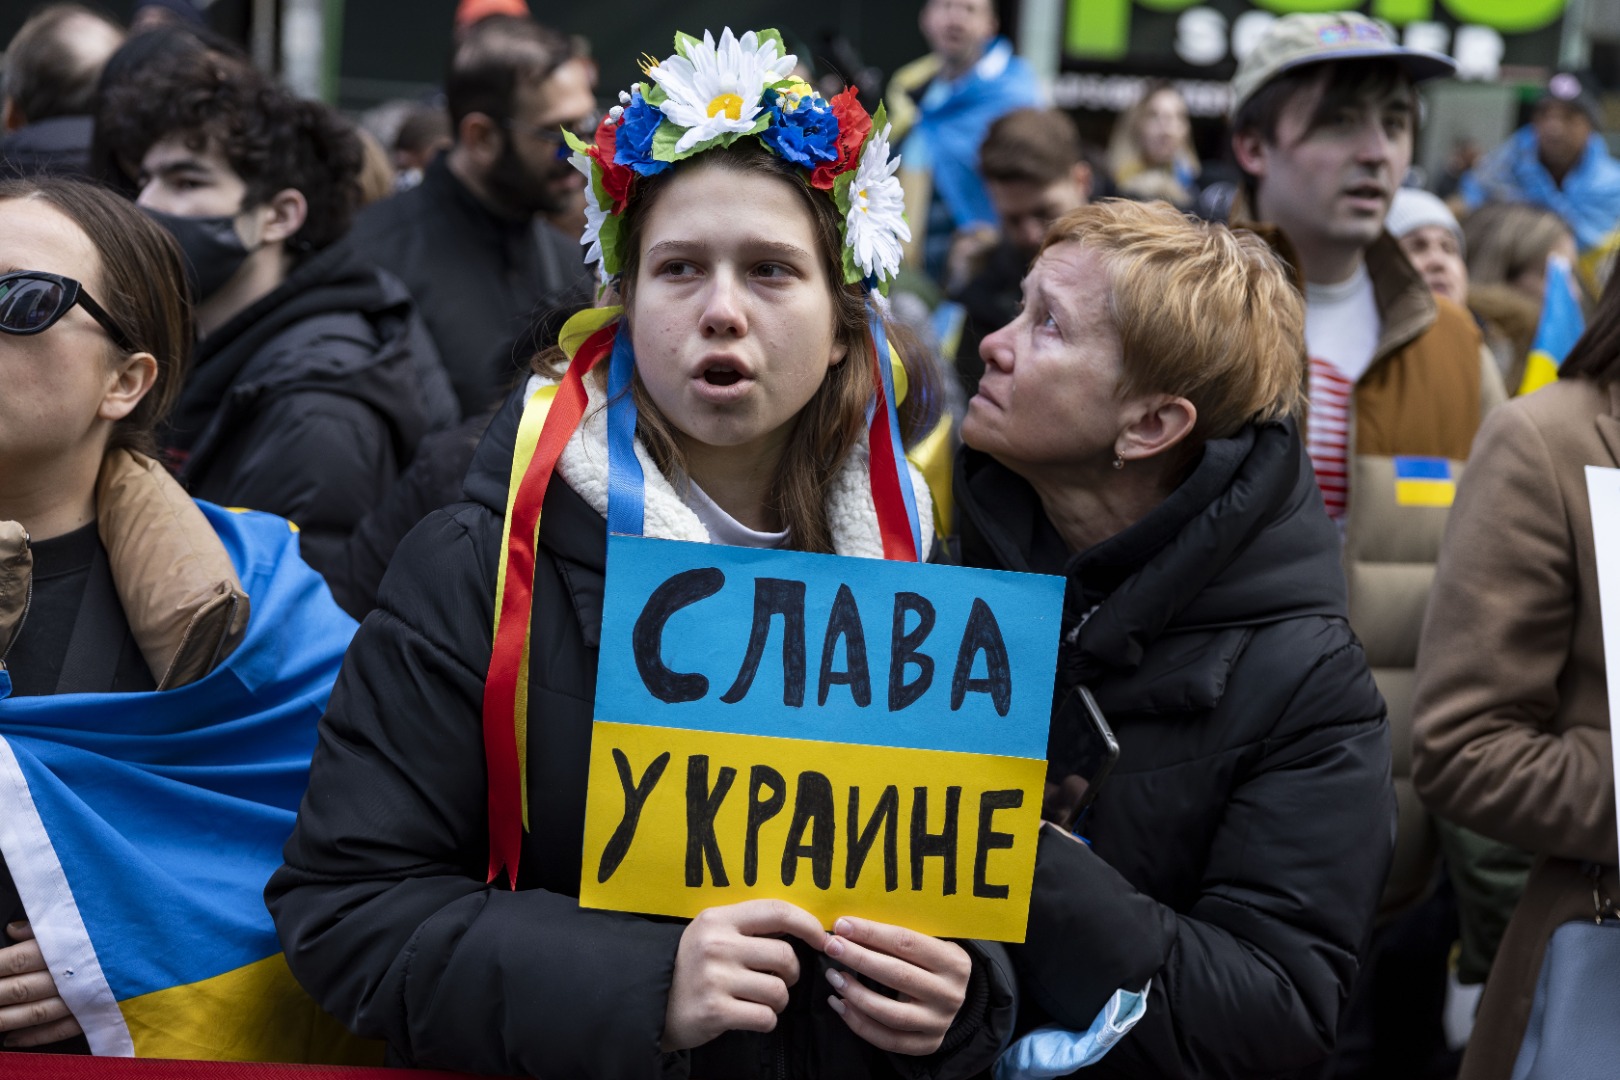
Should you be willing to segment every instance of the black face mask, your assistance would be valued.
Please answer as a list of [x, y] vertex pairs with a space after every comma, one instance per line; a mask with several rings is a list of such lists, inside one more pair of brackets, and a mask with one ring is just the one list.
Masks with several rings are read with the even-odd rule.
[[236, 215], [209, 217], [184, 217], [142, 208], [176, 239], [183, 255], [186, 274], [195, 302], [201, 303], [209, 299], [234, 277], [251, 253], [236, 232], [234, 225]]

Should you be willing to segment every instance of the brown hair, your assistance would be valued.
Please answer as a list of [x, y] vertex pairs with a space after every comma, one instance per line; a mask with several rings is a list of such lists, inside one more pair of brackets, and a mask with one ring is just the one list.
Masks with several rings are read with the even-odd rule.
[[1608, 386], [1620, 381], [1620, 274], [1612, 274], [1592, 313], [1592, 317], [1585, 330], [1559, 368], [1559, 378], [1585, 378], [1601, 386]]
[[1470, 214], [1463, 223], [1467, 266], [1471, 285], [1500, 285], [1509, 283], [1527, 271], [1542, 268], [1553, 247], [1563, 238], [1571, 235], [1569, 228], [1556, 213], [1525, 203], [1499, 203], [1485, 206]]
[[[1149, 167], [1142, 156], [1139, 132], [1144, 117], [1153, 99], [1164, 93], [1174, 94], [1186, 108], [1185, 98], [1172, 82], [1162, 78], [1154, 78], [1146, 82], [1137, 100], [1116, 118], [1111, 131], [1106, 153], [1108, 167], [1117, 184], [1125, 184], [1158, 167]], [[1189, 122], [1188, 131], [1176, 153], [1176, 160], [1189, 174], [1197, 176], [1202, 168], [1194, 146]], [[1169, 201], [1189, 201], [1188, 194], [1172, 176], [1167, 183], [1158, 185], [1178, 197]], [[1144, 196], [1133, 190], [1132, 195], [1139, 198]]]
[[[772, 486], [775, 509], [790, 532], [793, 549], [826, 553], [834, 550], [825, 504], [830, 486], [866, 427], [866, 410], [873, 393], [873, 357], [864, 288], [843, 282], [841, 232], [837, 207], [827, 194], [810, 188], [802, 170], [749, 139], [684, 160], [659, 174], [636, 179], [620, 228], [625, 257], [620, 282], [627, 319], [633, 317], [635, 283], [641, 259], [641, 235], [649, 212], [672, 177], [698, 167], [772, 176], [794, 187], [811, 217], [823, 268], [833, 291], [836, 340], [848, 349], [844, 359], [830, 369], [817, 392], [799, 414]], [[902, 438], [907, 444], [931, 430], [939, 416], [940, 396], [933, 364], [912, 362], [918, 352], [901, 329], [885, 321], [886, 332], [905, 366], [909, 390], [899, 408]], [[648, 395], [638, 374], [631, 387], [639, 416], [637, 434], [662, 472], [678, 482], [686, 473], [684, 459], [670, 425]], [[558, 348], [535, 357], [534, 370], [555, 377], [565, 361]]]
[[[1398, 87], [1406, 88], [1413, 111], [1414, 146], [1416, 142], [1418, 95], [1410, 77], [1396, 61], [1385, 58], [1333, 60], [1309, 64], [1283, 72], [1252, 95], [1232, 117], [1231, 126], [1233, 136], [1253, 131], [1269, 146], [1278, 146], [1278, 126], [1284, 109], [1296, 95], [1307, 92], [1320, 81], [1322, 85], [1321, 94], [1300, 138], [1304, 138], [1330, 122], [1347, 106], [1368, 95], [1378, 96]], [[1258, 179], [1251, 174], [1242, 172], [1243, 190], [1251, 211], [1257, 214]]]
[[1162, 203], [1139, 203], [1111, 198], [1071, 212], [1050, 228], [1041, 252], [1061, 243], [1076, 243], [1102, 257], [1109, 281], [1108, 311], [1122, 343], [1121, 396], [1163, 392], [1187, 398], [1197, 408], [1196, 442], [1230, 436], [1246, 424], [1282, 418], [1297, 413], [1303, 406], [1304, 302], [1280, 259], [1257, 234], [1189, 217]]
[[24, 22], [4, 52], [4, 93], [30, 124], [61, 116], [87, 115], [92, 112], [98, 80], [111, 51], [92, 48], [102, 42], [85, 39], [86, 21], [100, 23], [107, 31], [106, 42], [121, 42], [125, 31], [105, 15], [79, 3], [54, 3], [41, 8]]
[[387, 151], [372, 133], [361, 127], [356, 127], [352, 130], [359, 141], [362, 151], [362, 167], [358, 176], [359, 197], [358, 206], [363, 207], [392, 195], [395, 181], [395, 170]]
[[151, 353], [157, 361], [156, 383], [129, 415], [117, 422], [111, 433], [107, 449], [127, 448], [154, 455], [154, 432], [176, 400], [192, 350], [194, 329], [180, 252], [171, 236], [132, 204], [105, 189], [80, 181], [58, 178], [33, 178], [0, 181], [0, 202], [16, 200], [40, 201], [72, 220], [96, 248], [101, 264], [100, 283], [91, 293], [139, 350]]
[[980, 171], [985, 180], [1005, 182], [1028, 182], [1044, 187], [1067, 178], [1083, 158], [1081, 141], [1074, 122], [1062, 110], [1025, 108], [1006, 114], [991, 124], [979, 152]]

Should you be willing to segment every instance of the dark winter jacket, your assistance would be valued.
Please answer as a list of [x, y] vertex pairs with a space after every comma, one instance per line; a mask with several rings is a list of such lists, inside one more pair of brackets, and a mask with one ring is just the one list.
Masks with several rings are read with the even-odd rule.
[[357, 620], [363, 620], [376, 604], [378, 589], [396, 549], [410, 531], [431, 511], [461, 501], [463, 480], [478, 445], [495, 412], [491, 410], [464, 420], [453, 428], [429, 434], [419, 444], [415, 458], [392, 485], [382, 501], [371, 507], [355, 528], [334, 561], [334, 570], [326, 575], [340, 606]]
[[1347, 626], [1338, 534], [1326, 515], [1294, 426], [1270, 424], [1208, 443], [1191, 475], [1148, 518], [1081, 554], [1069, 556], [1028, 483], [985, 455], [966, 450], [957, 464], [965, 562], [1011, 570], [1060, 571], [1068, 578], [1058, 693], [1082, 683], [1091, 689], [1122, 746], [1118, 763], [1080, 827], [1090, 849], [1049, 831], [1039, 849], [1028, 941], [1012, 950], [1026, 1006], [1020, 1027], [1052, 1018], [1084, 1029], [1116, 989], [1153, 984], [1145, 1018], [1085, 1076], [1150, 1078], [1283, 1076], [1303, 1071], [1328, 1053], [1371, 925], [1393, 849], [1395, 811], [1385, 711], [1359, 644]]
[[84, 115], [54, 117], [28, 124], [0, 140], [0, 179], [35, 176], [51, 176], [86, 178], [90, 176], [90, 150], [94, 126], [94, 117]]
[[428, 432], [449, 426], [458, 418], [449, 384], [403, 285], [361, 260], [341, 241], [298, 265], [281, 286], [203, 339], [161, 441], [192, 496], [217, 503], [266, 511], [289, 518], [300, 528], [302, 553], [315, 569], [338, 576], [340, 548], [365, 513], [382, 498]]
[[579, 245], [539, 219], [508, 219], [486, 208], [452, 173], [443, 154], [425, 170], [421, 185], [368, 207], [356, 220], [349, 240], [367, 258], [400, 277], [416, 301], [458, 397], [462, 415], [471, 416], [492, 408], [519, 378], [533, 350], [524, 346], [530, 325], [556, 311], [570, 311], [590, 304], [593, 283]]
[[[924, 1059], [890, 1056], [858, 1040], [828, 1006], [821, 956], [798, 945], [801, 975], [775, 1033], [732, 1032], [688, 1053], [659, 1053], [682, 921], [581, 908], [577, 902], [606, 559], [605, 476], [570, 473], [571, 460], [604, 461], [601, 447], [572, 457], [578, 434], [545, 498], [534, 589], [528, 718], [529, 821], [516, 891], [488, 885], [487, 783], [481, 719], [504, 510], [519, 413], [516, 397], [497, 416], [468, 471], [465, 502], [430, 514], [402, 543], [344, 666], [327, 714], [298, 825], [265, 895], [296, 978], [325, 1008], [357, 1032], [387, 1039], [393, 1061], [416, 1066], [564, 1078], [825, 1076], [961, 1077], [987, 1068], [1010, 1031], [1015, 1004], [1010, 966], [1000, 946], [965, 943], [976, 962], [964, 1005], [940, 1052]], [[662, 477], [648, 473], [647, 533], [687, 512]]]

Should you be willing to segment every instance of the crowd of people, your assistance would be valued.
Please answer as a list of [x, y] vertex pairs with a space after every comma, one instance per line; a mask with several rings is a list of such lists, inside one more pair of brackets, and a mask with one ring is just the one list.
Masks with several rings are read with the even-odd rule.
[[[0, 202], [0, 1030], [6, 1050], [389, 1064], [535, 1076], [1271, 1077], [1518, 1077], [1547, 939], [1619, 892], [1616, 799], [1587, 465], [1620, 467], [1620, 163], [1607, 153], [1594, 85], [1575, 71], [1548, 78], [1523, 128], [1438, 193], [1411, 184], [1423, 84], [1455, 69], [1355, 12], [1278, 18], [1236, 68], [1223, 162], [1199, 162], [1186, 104], [1172, 83], [1151, 81], [1098, 148], [1052, 107], [985, 0], [925, 0], [918, 21], [931, 52], [896, 72], [878, 109], [772, 31], [690, 33], [624, 92], [602, 88], [588, 48], [509, 1], [463, 3], [440, 101], [395, 103], [386, 131], [291, 93], [180, 0], [145, 3], [128, 29], [73, 1], [40, 7], [5, 50]], [[714, 905], [688, 921], [589, 908], [579, 902], [610, 531], [627, 531], [615, 446], [638, 464], [635, 531], [661, 539], [874, 558], [905, 557], [1063, 578], [1052, 723], [1089, 693], [1117, 737], [1118, 760], [1080, 819], [1042, 824], [1024, 942], [957, 941], [849, 913], [829, 925], [783, 899]], [[1548, 319], [1569, 305], [1586, 328], [1544, 388]], [[1483, 983], [1473, 1035], [1461, 1049], [1440, 1021], [1449, 994]], [[150, 879], [200, 911], [172, 941], [142, 883]], [[875, 492], [889, 481], [914, 494], [908, 547]], [[912, 462], [875, 443], [884, 412]]]

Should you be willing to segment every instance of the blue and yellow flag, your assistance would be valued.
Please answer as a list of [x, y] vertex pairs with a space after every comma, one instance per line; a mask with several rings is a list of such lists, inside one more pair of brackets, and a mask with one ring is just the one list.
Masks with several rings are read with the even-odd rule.
[[199, 504], [229, 552], [253, 607], [244, 640], [223, 665], [198, 682], [165, 692], [9, 697], [10, 680], [0, 674], [0, 848], [59, 992], [85, 1031], [93, 1052], [103, 1055], [228, 1060], [378, 1062], [381, 1049], [355, 1039], [316, 1006], [291, 977], [261, 893], [277, 865], [305, 788], [317, 727], [355, 624], [333, 601], [322, 579], [299, 558], [297, 540], [281, 518]]
[[1450, 460], [1438, 457], [1398, 456], [1393, 459], [1397, 506], [1450, 507], [1454, 501], [1456, 486]]
[[1545, 290], [1540, 319], [1518, 392], [1522, 395], [1531, 393], [1557, 380], [1559, 366], [1585, 330], [1584, 319], [1569, 261], [1560, 256], [1553, 255], [1548, 258], [1545, 280]]

